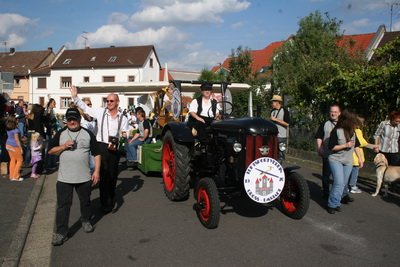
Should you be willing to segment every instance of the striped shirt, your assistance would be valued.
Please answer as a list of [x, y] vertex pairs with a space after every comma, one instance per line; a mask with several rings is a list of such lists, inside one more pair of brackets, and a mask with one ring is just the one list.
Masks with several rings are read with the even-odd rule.
[[390, 123], [390, 120], [386, 120], [381, 122], [376, 130], [374, 135], [374, 139], [379, 141], [379, 149], [381, 152], [388, 153], [398, 153], [399, 151], [399, 146], [398, 142], [400, 131], [400, 125], [394, 126]]

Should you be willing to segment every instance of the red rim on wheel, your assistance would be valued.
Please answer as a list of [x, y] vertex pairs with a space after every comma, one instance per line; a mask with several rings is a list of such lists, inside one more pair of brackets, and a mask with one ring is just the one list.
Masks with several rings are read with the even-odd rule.
[[173, 190], [175, 182], [176, 172], [175, 154], [174, 153], [171, 142], [166, 142], [165, 144], [164, 142], [163, 153], [162, 157], [163, 159], [162, 161], [163, 179], [166, 190], [170, 192]]
[[295, 212], [297, 210], [297, 206], [299, 204], [295, 201], [297, 193], [296, 195], [297, 188], [294, 184], [289, 182], [288, 188], [282, 197], [282, 202], [285, 209], [286, 210], [291, 213]]
[[200, 207], [199, 216], [200, 214], [201, 220], [206, 221], [208, 221], [210, 217], [210, 202], [209, 197], [207, 191], [203, 188], [199, 188], [198, 192], [198, 196], [197, 200]]

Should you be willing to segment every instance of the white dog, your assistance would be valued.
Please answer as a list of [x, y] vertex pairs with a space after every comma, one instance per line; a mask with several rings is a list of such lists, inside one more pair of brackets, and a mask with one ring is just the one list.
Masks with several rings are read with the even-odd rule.
[[[376, 169], [377, 182], [376, 191], [372, 196], [377, 196], [381, 188], [383, 182], [385, 184], [394, 182], [398, 180], [400, 180], [400, 167], [398, 166], [388, 166], [388, 163], [386, 158], [382, 153], [378, 153], [374, 158], [374, 162]], [[386, 186], [386, 191], [385, 195], [387, 195], [387, 188]]]

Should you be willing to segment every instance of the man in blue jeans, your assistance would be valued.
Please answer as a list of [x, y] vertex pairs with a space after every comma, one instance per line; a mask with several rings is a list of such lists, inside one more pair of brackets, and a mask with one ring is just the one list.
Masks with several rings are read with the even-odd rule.
[[330, 105], [329, 114], [329, 119], [325, 122], [321, 124], [317, 131], [315, 135], [317, 150], [318, 155], [322, 158], [322, 191], [324, 199], [328, 199], [330, 190], [330, 181], [331, 171], [328, 160], [329, 152], [328, 146], [329, 140], [330, 135], [333, 128], [335, 127], [341, 112], [340, 106], [336, 104]]
[[140, 107], [136, 109], [136, 115], [138, 123], [138, 130], [134, 135], [128, 142], [128, 146], [126, 148], [127, 166], [130, 167], [136, 167], [137, 163], [137, 150], [139, 145], [146, 143], [150, 143], [152, 135], [152, 128], [150, 123], [147, 119], [146, 121], [146, 116], [144, 110]]

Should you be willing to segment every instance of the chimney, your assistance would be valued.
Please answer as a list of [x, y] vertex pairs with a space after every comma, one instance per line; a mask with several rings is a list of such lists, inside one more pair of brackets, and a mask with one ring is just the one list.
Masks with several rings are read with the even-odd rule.
[[51, 47], [46, 48], [50, 51], [54, 51], [52, 49], [52, 47]]
[[15, 52], [15, 48], [10, 48], [10, 54], [14, 54]]

